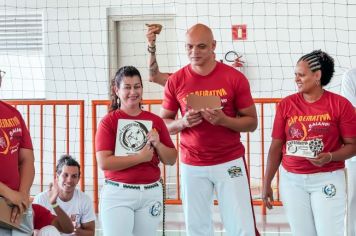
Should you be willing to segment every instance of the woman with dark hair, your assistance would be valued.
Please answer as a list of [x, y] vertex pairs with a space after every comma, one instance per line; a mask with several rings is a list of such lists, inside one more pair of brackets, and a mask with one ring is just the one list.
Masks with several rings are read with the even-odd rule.
[[[155, 114], [142, 110], [141, 105], [143, 90], [141, 75], [134, 66], [124, 66], [118, 70], [111, 84], [112, 97], [111, 110], [102, 120], [99, 125], [96, 136], [96, 150], [98, 165], [104, 171], [105, 181], [101, 194], [100, 203], [100, 213], [104, 236], [130, 235], [141, 236], [141, 235], [154, 236], [161, 219], [161, 211], [163, 207], [162, 185], [160, 181], [160, 170], [159, 165], [160, 161], [171, 166], [176, 162], [177, 153], [163, 120]], [[129, 145], [130, 150], [136, 149], [128, 155], [120, 154], [124, 150], [116, 150], [118, 142]], [[132, 121], [129, 125], [125, 126], [125, 132], [118, 131], [127, 120]], [[149, 130], [144, 125], [145, 121], [150, 121], [153, 127]], [[136, 142], [126, 142], [130, 139]]]
[[275, 118], [272, 134], [272, 141], [269, 151], [264, 183], [262, 198], [268, 208], [272, 208], [273, 194], [271, 184], [273, 177], [282, 162], [280, 189], [281, 197], [291, 229], [293, 235], [298, 236], [330, 236], [343, 235], [346, 204], [346, 186], [344, 168], [344, 161], [356, 154], [356, 118], [353, 106], [343, 97], [322, 88], [329, 83], [334, 73], [334, 60], [326, 53], [320, 50], [316, 50], [299, 58], [295, 71], [295, 80], [299, 92], [283, 99], [278, 106]]

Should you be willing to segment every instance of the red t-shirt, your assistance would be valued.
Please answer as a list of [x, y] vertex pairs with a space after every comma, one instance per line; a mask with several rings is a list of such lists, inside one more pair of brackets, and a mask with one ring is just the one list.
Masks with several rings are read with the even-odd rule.
[[36, 204], [32, 204], [33, 214], [33, 218], [34, 228], [35, 230], [39, 230], [44, 227], [52, 224], [53, 219], [57, 216], [53, 215], [52, 215], [50, 211], [44, 207], [40, 205]]
[[[96, 151], [107, 151], [109, 150], [115, 153], [115, 147], [117, 131], [117, 126], [121, 119], [144, 120], [152, 120], [152, 129], [155, 128], [159, 134], [160, 142], [167, 146], [174, 149], [174, 145], [170, 137], [169, 133], [165, 124], [161, 118], [154, 114], [143, 110], [138, 116], [131, 116], [120, 110], [116, 110], [106, 115], [101, 121], [97, 130], [95, 141], [96, 147]], [[160, 161], [156, 152], [155, 151], [152, 160], [149, 162], [142, 163], [126, 169], [118, 171], [112, 170], [104, 170], [105, 179], [109, 179], [114, 181], [132, 184], [145, 184], [152, 183], [159, 180], [160, 176], [160, 170], [158, 165]]]
[[10, 105], [1, 101], [0, 102], [0, 168], [0, 181], [10, 188], [17, 191], [19, 188], [20, 181], [19, 166], [19, 150], [22, 148], [29, 149], [33, 149], [30, 135], [24, 121], [23, 120], [20, 113], [16, 109]]
[[[164, 97], [162, 107], [173, 112], [181, 111], [183, 117], [186, 110], [186, 97], [192, 93], [201, 96], [215, 95], [220, 97], [224, 112], [227, 116], [236, 117], [238, 110], [250, 107], [253, 103], [248, 81], [242, 73], [231, 67], [222, 63], [217, 62], [216, 66], [212, 72], [206, 76], [202, 76], [194, 72], [190, 65], [186, 66], [172, 75], [165, 86]], [[181, 150], [181, 160], [187, 164], [197, 166], [206, 166], [224, 163], [238, 158], [244, 155], [244, 147], [240, 140], [240, 133], [218, 125], [213, 125], [203, 119], [203, 122], [196, 126], [181, 130], [181, 139], [180, 144]]]
[[342, 138], [349, 138], [356, 137], [356, 117], [354, 109], [350, 102], [343, 97], [333, 93], [325, 91], [321, 98], [317, 101], [313, 103], [309, 103], [305, 101], [301, 93], [291, 95], [282, 100], [278, 106], [275, 118], [272, 135], [273, 139], [279, 139], [285, 142], [282, 149], [283, 155], [282, 164], [285, 169], [290, 172], [304, 174], [333, 171], [339, 169], [344, 168], [344, 161], [331, 162], [321, 167], [317, 167], [312, 164], [306, 159], [302, 157], [295, 156], [293, 153], [306, 148], [305, 143], [309, 142], [317, 143], [316, 147], [319, 152], [332, 152], [337, 150], [343, 145]]

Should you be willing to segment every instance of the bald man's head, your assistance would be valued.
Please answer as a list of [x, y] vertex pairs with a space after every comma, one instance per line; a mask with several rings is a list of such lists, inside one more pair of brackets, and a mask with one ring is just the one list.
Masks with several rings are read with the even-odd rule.
[[210, 63], [215, 61], [215, 56], [214, 51], [216, 46], [216, 42], [214, 39], [212, 31], [209, 27], [203, 24], [197, 24], [188, 29], [186, 33], [186, 48], [188, 55], [190, 61], [193, 66], [203, 66], [210, 62]]
[[203, 24], [196, 24], [187, 30], [186, 35], [204, 35], [204, 37], [209, 38], [209, 40], [213, 41], [214, 39], [212, 31], [209, 27]]

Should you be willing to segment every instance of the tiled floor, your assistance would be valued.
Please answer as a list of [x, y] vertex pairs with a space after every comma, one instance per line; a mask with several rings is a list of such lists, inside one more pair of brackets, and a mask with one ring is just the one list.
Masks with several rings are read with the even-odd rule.
[[[255, 215], [258, 228], [262, 236], [291, 236], [290, 229], [288, 224], [282, 207], [276, 207], [272, 210], [267, 212], [268, 213], [265, 217], [261, 213], [261, 207], [255, 207]], [[174, 206], [170, 205], [166, 207], [166, 236], [185, 236], [184, 219], [181, 206]], [[224, 231], [223, 226], [221, 222], [217, 207], [214, 207], [214, 214], [215, 236], [222, 236], [226, 235]], [[97, 227], [96, 236], [103, 236], [102, 231], [99, 220], [97, 223]], [[157, 236], [162, 235], [161, 226], [157, 233]]]

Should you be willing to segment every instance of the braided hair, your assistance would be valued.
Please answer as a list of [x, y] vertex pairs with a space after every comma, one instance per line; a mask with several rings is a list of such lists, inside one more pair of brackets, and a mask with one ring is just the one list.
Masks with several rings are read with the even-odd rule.
[[110, 96], [111, 98], [110, 111], [113, 111], [119, 109], [121, 105], [118, 97], [116, 94], [115, 89], [115, 85], [118, 89], [119, 88], [121, 83], [125, 77], [129, 77], [138, 76], [140, 79], [141, 86], [143, 86], [142, 82], [142, 78], [138, 69], [133, 66], [124, 66], [120, 68], [119, 68], [114, 77], [111, 81], [110, 85], [110, 89], [111, 93]]
[[320, 81], [322, 87], [326, 85], [330, 82], [332, 77], [334, 73], [334, 59], [329, 55], [327, 53], [320, 50], [315, 50], [303, 56], [298, 60], [298, 62], [303, 61], [307, 62], [311, 71], [314, 72], [318, 70], [321, 70], [321, 77]]

